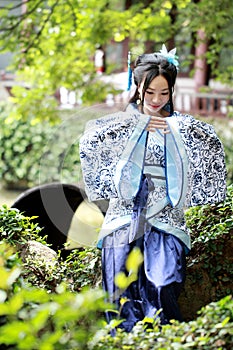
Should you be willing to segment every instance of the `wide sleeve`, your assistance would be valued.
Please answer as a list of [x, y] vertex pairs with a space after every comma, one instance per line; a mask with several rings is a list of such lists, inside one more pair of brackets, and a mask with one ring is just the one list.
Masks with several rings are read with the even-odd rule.
[[90, 201], [94, 201], [104, 199], [108, 199], [117, 197], [117, 193], [114, 182], [114, 177], [116, 169], [116, 166], [122, 153], [126, 146], [127, 142], [131, 135], [138, 121], [138, 115], [121, 111], [120, 113], [116, 113], [88, 122], [84, 133], [80, 140], [79, 146], [80, 150], [80, 159], [84, 184], [87, 196]]
[[178, 117], [180, 130], [188, 158], [189, 163], [188, 176], [188, 189], [186, 199], [186, 206], [193, 206], [207, 204], [212, 204], [223, 201], [225, 199], [226, 191], [226, 175], [225, 156], [223, 146], [220, 140], [216, 134], [213, 126], [201, 121], [197, 120], [191, 116], [187, 115], [183, 115], [182, 117]]

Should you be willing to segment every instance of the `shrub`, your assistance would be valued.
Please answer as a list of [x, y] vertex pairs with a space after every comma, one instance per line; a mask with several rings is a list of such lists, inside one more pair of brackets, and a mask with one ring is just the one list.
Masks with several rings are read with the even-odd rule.
[[86, 345], [93, 336], [103, 325], [103, 312], [106, 307], [103, 291], [97, 289], [93, 291], [88, 290], [80, 292], [79, 294], [68, 291], [64, 285], [57, 285], [56, 293], [49, 293], [45, 290], [37, 288], [29, 287], [25, 281], [19, 281], [20, 277], [20, 267], [12, 265], [12, 252], [9, 253], [10, 248], [4, 243], [0, 243], [1, 272], [0, 295], [0, 320], [1, 324], [0, 333], [0, 343], [1, 349], [43, 350], [87, 349]]
[[99, 290], [84, 290], [78, 294], [68, 291], [64, 284], [57, 285], [56, 293], [49, 293], [43, 289], [29, 287], [26, 282], [20, 276], [21, 266], [12, 249], [5, 243], [1, 242], [0, 247], [1, 270], [0, 299], [0, 339], [1, 349], [44, 350], [74, 349], [87, 350], [131, 349], [136, 348], [148, 350], [187, 349], [213, 349], [230, 350], [233, 340], [233, 301], [230, 295], [217, 302], [209, 304], [200, 311], [197, 319], [186, 323], [179, 323], [175, 321], [168, 325], [160, 327], [159, 319], [154, 320], [147, 318], [137, 324], [130, 334], [117, 328], [115, 337], [110, 336], [111, 325], [107, 325], [103, 318], [103, 312], [111, 306], [104, 302], [105, 294]]
[[231, 257], [233, 245], [232, 243], [233, 233], [233, 184], [227, 187], [226, 200], [215, 205], [208, 205], [190, 208], [186, 213], [186, 221], [191, 231], [193, 246], [189, 256], [187, 257], [188, 275], [188, 281], [193, 284], [194, 289], [198, 283], [198, 286], [209, 291], [204, 294], [211, 296], [211, 300], [217, 300], [229, 294], [233, 293], [232, 283], [233, 275], [233, 266]]
[[161, 327], [158, 320], [146, 319], [136, 325], [130, 334], [128, 334], [117, 328], [115, 337], [112, 337], [108, 334], [109, 330], [107, 327], [103, 330], [99, 331], [91, 341], [88, 349], [95, 350], [113, 350], [122, 349], [129, 350], [133, 349], [154, 350], [171, 350], [198, 349], [213, 350], [217, 349], [222, 350], [231, 350], [233, 341], [233, 300], [231, 296], [227, 296], [219, 301], [208, 305], [199, 312], [199, 316], [195, 321], [191, 321], [187, 323], [180, 323], [175, 320], [172, 324]]
[[12, 245], [20, 245], [24, 244], [28, 241], [34, 239], [41, 242], [45, 243], [45, 239], [39, 237], [39, 233], [41, 230], [37, 223], [33, 222], [34, 217], [27, 217], [22, 214], [19, 210], [15, 208], [11, 209], [4, 205], [0, 209], [0, 240], [5, 240]]
[[28, 259], [24, 262], [22, 274], [25, 279], [32, 285], [45, 289], [50, 292], [55, 292], [58, 284], [65, 283], [69, 291], [80, 292], [86, 287], [91, 289], [95, 289], [99, 287], [101, 283], [100, 250], [93, 248], [87, 249], [74, 249], [65, 260], [61, 259], [58, 255], [56, 264], [53, 264], [53, 267], [48, 270], [43, 262], [35, 261]]
[[212, 205], [208, 205], [198, 206], [190, 208], [186, 211], [186, 222], [191, 232], [193, 243], [198, 242], [206, 242], [211, 239], [215, 239], [219, 235], [228, 234], [231, 228], [233, 230], [233, 200], [232, 202], [233, 194], [233, 183], [227, 187], [226, 199], [222, 202], [217, 204]]
[[[13, 106], [9, 105], [1, 105], [0, 128], [1, 143], [0, 148], [1, 155], [0, 164], [0, 178], [5, 187], [10, 188], [26, 188], [43, 183], [57, 181], [71, 182], [77, 179], [77, 174], [79, 174], [78, 139], [80, 132], [71, 122], [64, 123], [62, 119], [58, 119], [52, 124], [47, 121], [39, 121], [32, 117], [26, 120], [22, 118], [11, 117], [10, 111]], [[84, 125], [79, 121], [80, 127]]]
[[[96, 248], [89, 248], [85, 249], [81, 248], [72, 250], [66, 259], [62, 259], [59, 251], [57, 257], [57, 263], [48, 269], [45, 262], [36, 260], [31, 257], [24, 261], [21, 274], [31, 285], [46, 289], [48, 291], [55, 292], [57, 285], [63, 282], [67, 283], [67, 288], [78, 293], [86, 286], [93, 288], [99, 286], [101, 279], [100, 250]], [[33, 240], [46, 245], [46, 237], [41, 236], [42, 229], [33, 221], [34, 217], [27, 217], [17, 209], [13, 208], [9, 208], [4, 204], [0, 209], [0, 240], [15, 246], [20, 256], [21, 251], [27, 242]]]

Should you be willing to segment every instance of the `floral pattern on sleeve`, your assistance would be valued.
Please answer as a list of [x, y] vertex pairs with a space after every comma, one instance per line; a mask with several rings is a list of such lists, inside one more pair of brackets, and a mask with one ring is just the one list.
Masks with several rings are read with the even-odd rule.
[[189, 190], [187, 194], [186, 206], [192, 206], [206, 204], [212, 204], [224, 200], [226, 192], [226, 177], [225, 156], [222, 144], [215, 132], [212, 126], [204, 122], [195, 119], [189, 115], [185, 115], [175, 112], [178, 120], [180, 131], [184, 144], [189, 160], [188, 186]]

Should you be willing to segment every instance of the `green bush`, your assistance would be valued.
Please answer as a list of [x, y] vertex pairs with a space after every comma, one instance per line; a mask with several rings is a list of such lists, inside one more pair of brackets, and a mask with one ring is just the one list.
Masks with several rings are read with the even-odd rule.
[[[186, 211], [186, 221], [190, 231], [193, 243], [192, 249], [187, 259], [187, 266], [190, 267], [187, 278], [193, 284], [197, 283], [201, 286], [208, 286], [208, 289], [211, 294], [211, 300], [217, 300], [229, 294], [233, 294], [232, 282], [233, 276], [233, 265], [231, 257], [233, 232], [233, 184], [227, 187], [226, 200], [215, 205], [208, 205], [190, 208]], [[199, 268], [195, 269], [196, 264]]]
[[0, 209], [0, 241], [4, 240], [13, 245], [17, 246], [22, 245], [29, 241], [34, 239], [41, 242], [45, 242], [45, 240], [38, 235], [42, 230], [38, 225], [38, 224], [33, 222], [34, 217], [27, 217], [24, 215], [16, 208], [12, 209], [8, 208], [5, 204]]
[[9, 266], [8, 260], [12, 263], [12, 253], [9, 254], [9, 247], [1, 241], [0, 246], [0, 255], [1, 263], [0, 270], [1, 274], [0, 291], [0, 343], [1, 349], [43, 350], [87, 349], [86, 345], [96, 332], [104, 325], [103, 316], [103, 312], [107, 306], [104, 300], [105, 294], [100, 290], [88, 290], [80, 292], [79, 294], [68, 291], [65, 285], [57, 285], [56, 293], [49, 293], [45, 290], [37, 288], [29, 287], [25, 281], [19, 284], [20, 272], [20, 266]]
[[34, 118], [27, 119], [11, 117], [11, 108], [15, 108], [9, 104], [1, 106], [0, 123], [0, 135], [1, 139], [0, 150], [1, 154], [0, 163], [0, 179], [4, 186], [10, 188], [14, 187], [25, 188], [43, 183], [57, 181], [71, 182], [77, 179], [77, 175], [80, 171], [79, 163], [78, 138], [80, 134], [80, 128], [83, 128], [84, 123], [79, 122], [79, 129], [70, 121], [66, 123], [61, 119], [57, 119], [56, 123], [52, 124], [47, 121], [40, 122]]
[[134, 349], [153, 350], [182, 350], [186, 349], [225, 350], [231, 350], [233, 342], [233, 300], [231, 296], [227, 296], [218, 302], [212, 303], [208, 305], [199, 312], [199, 316], [195, 321], [191, 321], [187, 323], [180, 323], [175, 321], [170, 325], [160, 327], [159, 320], [146, 319], [136, 325], [130, 334], [127, 334], [121, 330], [117, 329], [115, 337], [111, 337], [108, 333], [108, 328], [97, 333], [90, 343], [88, 349], [95, 350], [115, 350], [119, 349], [130, 350]]
[[0, 121], [1, 137], [1, 143], [0, 150], [1, 154], [0, 167], [0, 174], [2, 182], [8, 186], [11, 186], [16, 183], [19, 187], [26, 187], [32, 183], [34, 178], [38, 177], [38, 166], [40, 159], [42, 149], [43, 149], [46, 138], [46, 133], [47, 125], [39, 123], [33, 124], [31, 120], [13, 119], [9, 118], [9, 108], [3, 107], [1, 109]]
[[31, 257], [25, 261], [24, 260], [22, 273], [23, 277], [32, 285], [45, 289], [49, 292], [55, 292], [58, 284], [65, 283], [68, 290], [75, 292], [80, 292], [86, 287], [95, 289], [101, 285], [101, 275], [100, 252], [98, 249], [92, 248], [88, 249], [76, 249], [72, 251], [66, 259], [61, 259], [58, 253], [56, 261], [49, 270], [43, 261], [32, 261]]
[[[94, 248], [78, 249], [73, 249], [68, 255], [66, 259], [61, 258], [59, 251], [57, 255], [57, 263], [54, 263], [48, 270], [45, 262], [41, 261], [37, 261], [32, 258], [27, 259], [22, 266], [22, 275], [31, 285], [45, 289], [50, 292], [54, 292], [58, 284], [65, 282], [70, 290], [77, 292], [80, 292], [83, 288], [87, 286], [95, 289], [101, 282], [100, 249]], [[19, 254], [20, 254], [26, 243], [33, 240], [41, 243], [47, 246], [46, 239], [46, 235], [44, 238], [41, 234], [42, 229], [33, 221], [34, 217], [29, 217], [25, 216], [17, 209], [13, 208], [9, 208], [4, 204], [0, 209], [0, 241], [4, 241], [16, 247]]]
[[220, 203], [213, 205], [207, 205], [192, 207], [187, 210], [185, 214], [187, 224], [191, 232], [193, 242], [193, 246], [197, 242], [207, 242], [208, 240], [217, 238], [220, 235], [228, 234], [231, 229], [233, 229], [233, 183], [227, 187], [226, 197], [224, 201]]
[[[57, 259], [57, 263], [50, 266], [43, 266], [43, 262], [35, 261], [32, 257], [23, 263], [20, 259], [20, 251], [28, 241], [33, 239], [45, 244], [45, 239], [39, 236], [40, 228], [32, 222], [32, 218], [26, 217], [16, 209], [10, 209], [3, 205], [0, 211], [0, 272], [1, 276], [0, 287], [0, 349], [55, 349], [86, 349], [86, 345], [96, 331], [103, 327], [105, 323], [103, 312], [107, 306], [104, 292], [97, 288], [97, 280], [101, 270], [97, 268], [96, 261], [98, 257], [93, 250], [74, 250], [65, 261]], [[89, 289], [83, 288], [89, 285]]]
[[200, 311], [197, 319], [187, 323], [179, 323], [175, 321], [169, 325], [160, 327], [159, 319], [154, 320], [148, 318], [138, 323], [130, 334], [117, 329], [115, 337], [110, 336], [111, 325], [107, 325], [103, 318], [103, 312], [111, 306], [104, 302], [105, 294], [98, 289], [94, 290], [84, 290], [77, 294], [67, 290], [64, 284], [57, 285], [56, 293], [49, 293], [43, 289], [30, 287], [20, 277], [21, 267], [12, 250], [9, 246], [1, 241], [0, 246], [1, 273], [0, 294], [0, 341], [1, 349], [42, 350], [69, 350], [126, 349], [130, 350], [136, 348], [148, 350], [158, 349], [162, 350], [173, 349], [213, 349], [230, 350], [233, 340], [233, 302], [232, 297], [228, 296], [217, 302], [209, 304]]

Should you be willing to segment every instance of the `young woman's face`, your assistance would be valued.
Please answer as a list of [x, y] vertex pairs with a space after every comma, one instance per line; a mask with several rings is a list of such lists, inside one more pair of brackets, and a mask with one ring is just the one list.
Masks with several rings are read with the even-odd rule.
[[[156, 77], [155, 77], [151, 82], [145, 93], [144, 102], [144, 113], [150, 115], [156, 115], [164, 106], [169, 100], [169, 89], [167, 80], [162, 76], [161, 75]], [[142, 93], [144, 81], [143, 81], [139, 87], [138, 91], [139, 91], [141, 97]]]

